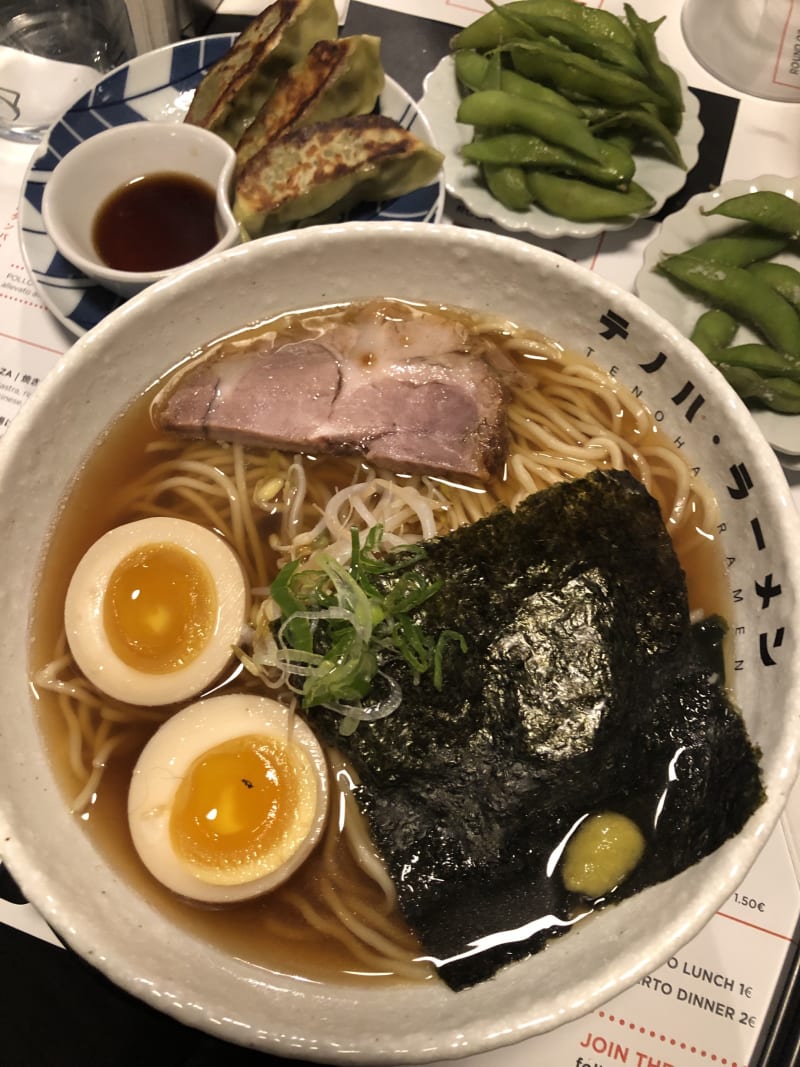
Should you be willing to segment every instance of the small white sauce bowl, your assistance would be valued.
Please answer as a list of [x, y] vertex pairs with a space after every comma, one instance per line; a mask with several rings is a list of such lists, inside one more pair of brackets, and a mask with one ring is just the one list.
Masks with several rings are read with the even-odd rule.
[[233, 246], [241, 240], [240, 229], [231, 209], [231, 188], [236, 157], [233, 148], [214, 133], [188, 124], [141, 122], [113, 128], [91, 137], [71, 150], [56, 167], [45, 188], [42, 209], [45, 228], [59, 252], [86, 275], [105, 287], [126, 298], [183, 268], [186, 264], [157, 271], [143, 272], [114, 269], [101, 260], [94, 246], [92, 234], [97, 212], [108, 197], [130, 181], [144, 176], [175, 172], [194, 177], [206, 183], [216, 191], [215, 219], [219, 240], [205, 255], [211, 255]]

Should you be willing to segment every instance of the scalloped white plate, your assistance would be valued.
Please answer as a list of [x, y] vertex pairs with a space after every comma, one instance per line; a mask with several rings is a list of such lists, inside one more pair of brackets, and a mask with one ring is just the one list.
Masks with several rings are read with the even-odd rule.
[[[708, 238], [721, 235], [743, 224], [735, 220], [702, 214], [701, 209], [709, 209], [727, 199], [753, 191], [766, 190], [779, 192], [796, 200], [800, 199], [800, 177], [784, 177], [773, 175], [764, 175], [748, 180], [730, 180], [713, 191], [696, 195], [680, 210], [666, 219], [645, 249], [642, 268], [635, 280], [636, 291], [641, 298], [688, 337], [699, 315], [708, 306], [675, 287], [667, 277], [656, 272], [655, 267], [661, 255], [682, 252]], [[753, 418], [771, 446], [788, 457], [800, 457], [800, 416], [783, 414], [762, 410], [752, 410]], [[787, 251], [773, 258], [800, 269], [800, 255]], [[751, 330], [741, 326], [735, 343], [743, 343], [760, 340]]]
[[[110, 72], [55, 122], [35, 154], [24, 183], [19, 212], [21, 246], [25, 261], [43, 302], [71, 333], [81, 336], [124, 300], [92, 281], [59, 254], [42, 221], [41, 206], [44, 188], [58, 161], [78, 144], [104, 129], [139, 121], [182, 122], [197, 85], [211, 65], [230, 49], [236, 34], [219, 34], [184, 41], [144, 54]], [[439, 222], [444, 208], [444, 185], [441, 176], [427, 187], [379, 204], [365, 204], [354, 208], [349, 217], [360, 220]], [[378, 103], [379, 110], [431, 144], [434, 136], [410, 95], [388, 76]]]
[[[626, 229], [637, 221], [637, 216], [614, 222], [607, 221], [578, 223], [552, 215], [533, 205], [525, 212], [514, 212], [495, 200], [481, 182], [477, 167], [460, 157], [461, 148], [472, 140], [473, 127], [457, 122], [455, 118], [461, 97], [452, 56], [446, 56], [426, 77], [419, 107], [432, 130], [435, 145], [444, 155], [444, 178], [447, 191], [462, 201], [474, 215], [491, 220], [510, 231], [525, 232], [547, 239], [566, 237], [589, 238], [608, 230]], [[687, 166], [686, 170], [653, 156], [635, 154], [636, 180], [654, 197], [655, 203], [649, 214], [656, 214], [667, 200], [682, 188], [689, 172], [697, 162], [703, 129], [699, 119], [699, 102], [679, 73], [685, 106], [684, 120], [677, 140]]]

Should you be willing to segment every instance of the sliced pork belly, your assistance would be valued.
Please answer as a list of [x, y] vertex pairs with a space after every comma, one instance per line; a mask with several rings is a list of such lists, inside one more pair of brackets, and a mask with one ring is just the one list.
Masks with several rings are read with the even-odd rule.
[[299, 340], [276, 340], [270, 333], [243, 343], [223, 345], [176, 374], [154, 402], [154, 419], [159, 428], [187, 435], [318, 454], [328, 452], [360, 455], [373, 464], [390, 470], [464, 476], [485, 480], [501, 466], [507, 446], [503, 385], [481, 352], [471, 345], [464, 326], [429, 313], [404, 321], [388, 319], [367, 310], [356, 322], [336, 325], [318, 335]]

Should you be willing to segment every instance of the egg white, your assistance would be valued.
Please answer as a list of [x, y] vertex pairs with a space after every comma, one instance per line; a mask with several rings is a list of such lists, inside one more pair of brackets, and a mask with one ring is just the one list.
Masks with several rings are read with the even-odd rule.
[[[141, 859], [154, 877], [177, 894], [196, 901], [224, 904], [245, 900], [266, 893], [287, 879], [312, 852], [322, 833], [327, 818], [329, 785], [326, 760], [320, 744], [306, 722], [282, 704], [267, 697], [238, 694], [228, 694], [197, 701], [171, 717], [153, 735], [141, 753], [134, 770], [128, 796], [128, 820], [133, 843]], [[289, 831], [270, 851], [233, 870], [191, 862], [178, 854], [171, 841], [170, 820], [178, 788], [192, 764], [210, 750], [233, 739], [252, 735], [267, 736], [289, 747], [302, 769], [301, 788]]]
[[[147, 706], [171, 704], [196, 696], [217, 680], [231, 660], [233, 647], [240, 640], [249, 604], [249, 590], [237, 556], [221, 537], [196, 523], [177, 518], [155, 517], [131, 522], [110, 530], [91, 546], [78, 564], [68, 588], [64, 611], [66, 635], [73, 657], [86, 677], [107, 695], [124, 702]], [[163, 673], [148, 673], [122, 661], [113, 650], [104, 626], [103, 600], [113, 572], [120, 563], [137, 550], [157, 543], [174, 545], [195, 556], [205, 564], [216, 588], [217, 612], [213, 630], [206, 645], [194, 659], [177, 669]]]

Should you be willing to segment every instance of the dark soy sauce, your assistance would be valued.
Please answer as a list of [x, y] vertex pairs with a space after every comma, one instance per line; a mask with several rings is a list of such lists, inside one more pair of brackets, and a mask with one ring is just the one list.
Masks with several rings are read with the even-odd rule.
[[208, 252], [219, 240], [215, 222], [215, 190], [205, 182], [190, 175], [174, 172], [163, 172], [134, 179], [110, 194], [101, 205], [95, 217], [92, 236], [95, 249], [104, 263], [113, 269], [142, 272], [162, 270], [179, 266]]

